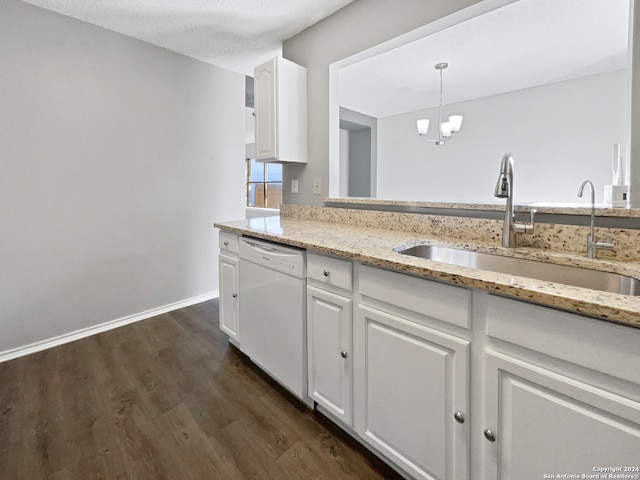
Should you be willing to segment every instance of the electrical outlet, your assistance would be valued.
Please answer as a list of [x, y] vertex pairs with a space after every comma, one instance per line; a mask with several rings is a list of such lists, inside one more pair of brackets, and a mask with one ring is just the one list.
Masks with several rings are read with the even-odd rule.
[[313, 194], [321, 195], [321, 178], [316, 177], [315, 179], [314, 177], [313, 188]]
[[291, 184], [291, 192], [292, 194], [296, 194], [299, 192], [298, 188], [298, 179], [292, 179]]

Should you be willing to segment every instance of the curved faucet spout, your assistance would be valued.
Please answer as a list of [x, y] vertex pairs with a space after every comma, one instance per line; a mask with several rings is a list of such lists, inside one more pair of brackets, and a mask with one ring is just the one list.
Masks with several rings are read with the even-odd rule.
[[577, 195], [578, 197], [582, 197], [584, 188], [587, 184], [590, 188], [590, 200], [591, 204], [590, 221], [590, 232], [587, 237], [587, 256], [590, 258], [595, 258], [597, 249], [599, 248], [611, 250], [615, 247], [612, 243], [602, 242], [596, 242], [595, 237], [595, 189], [593, 183], [589, 180], [585, 180], [579, 188]]
[[595, 190], [593, 184], [590, 180], [585, 180], [581, 185], [579, 188], [577, 195], [578, 197], [582, 197], [584, 188], [587, 184], [589, 185], [591, 193], [591, 202], [592, 208], [595, 208]]

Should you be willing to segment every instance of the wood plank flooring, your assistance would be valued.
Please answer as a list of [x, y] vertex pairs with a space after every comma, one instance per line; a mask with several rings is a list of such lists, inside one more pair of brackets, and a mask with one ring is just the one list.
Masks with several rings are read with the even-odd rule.
[[227, 342], [227, 337], [218, 329], [218, 302], [212, 300], [41, 352], [0, 364], [0, 480], [117, 479], [297, 479], [401, 479], [397, 474], [369, 454], [333, 425], [292, 398]]

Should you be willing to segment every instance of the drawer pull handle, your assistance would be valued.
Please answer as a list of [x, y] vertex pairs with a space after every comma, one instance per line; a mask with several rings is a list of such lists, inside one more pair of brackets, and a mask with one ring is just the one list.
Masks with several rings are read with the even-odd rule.
[[237, 298], [238, 294], [237, 293], [233, 293], [232, 296], [233, 298]]
[[458, 411], [454, 413], [454, 418], [458, 423], [463, 424], [465, 421], [464, 417], [462, 413]]
[[229, 241], [224, 241], [224, 246], [228, 246], [227, 247], [229, 246]]
[[324, 269], [323, 271], [323, 275], [326, 277], [328, 277], [330, 273], [328, 269]]
[[484, 434], [485, 438], [491, 442], [495, 442], [497, 440], [493, 431], [489, 429], [485, 429], [487, 430], [484, 430]]
[[340, 354], [343, 359], [345, 359], [349, 356], [348, 355], [347, 351], [343, 350]]

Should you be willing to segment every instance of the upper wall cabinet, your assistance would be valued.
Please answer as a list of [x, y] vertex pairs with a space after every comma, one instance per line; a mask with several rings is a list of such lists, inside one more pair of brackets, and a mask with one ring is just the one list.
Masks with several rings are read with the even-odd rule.
[[280, 57], [276, 57], [254, 69], [256, 160], [270, 162], [307, 163], [307, 91], [306, 68]]

